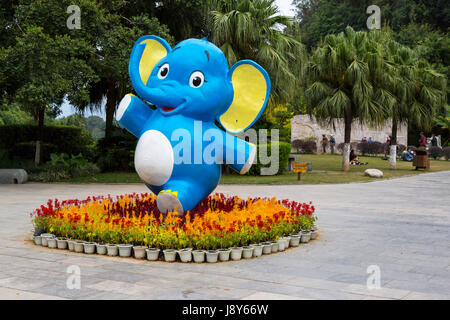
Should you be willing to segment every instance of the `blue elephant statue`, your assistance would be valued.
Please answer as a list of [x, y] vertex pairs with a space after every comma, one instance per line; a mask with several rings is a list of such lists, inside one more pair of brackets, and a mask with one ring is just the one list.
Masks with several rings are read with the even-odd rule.
[[[133, 47], [129, 63], [129, 75], [137, 96], [128, 93], [119, 104], [116, 114], [116, 118], [120, 125], [139, 138], [136, 148], [134, 162], [137, 173], [144, 182], [157, 196], [157, 205], [161, 213], [176, 210], [180, 213], [191, 210], [214, 190], [219, 182], [221, 174], [221, 164], [226, 163], [241, 174], [245, 174], [250, 168], [256, 155], [256, 146], [232, 135], [246, 130], [260, 117], [266, 106], [270, 92], [270, 80], [266, 71], [256, 63], [250, 60], [239, 61], [229, 69], [226, 58], [220, 49], [206, 39], [188, 39], [181, 42], [172, 49], [165, 40], [153, 35], [140, 37]], [[204, 155], [210, 153], [214, 161], [204, 159]], [[221, 130], [216, 124], [217, 120], [228, 132]], [[205, 140], [212, 143], [205, 145]]]

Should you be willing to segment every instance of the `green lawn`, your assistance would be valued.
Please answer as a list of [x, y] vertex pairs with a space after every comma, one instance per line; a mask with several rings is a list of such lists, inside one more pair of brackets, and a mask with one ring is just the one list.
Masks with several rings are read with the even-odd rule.
[[[416, 171], [410, 162], [397, 161], [397, 170], [392, 170], [388, 169], [388, 160], [383, 160], [379, 157], [360, 157], [360, 162], [367, 162], [370, 164], [363, 166], [351, 166], [350, 172], [345, 173], [341, 171], [341, 165], [342, 157], [339, 155], [330, 155], [301, 155], [300, 162], [312, 162], [312, 166], [313, 170], [322, 170], [326, 172], [317, 172], [302, 174], [301, 184], [339, 183], [360, 182], [370, 181], [375, 179], [364, 176], [363, 172], [368, 168], [374, 168], [382, 170], [384, 174], [384, 179], [394, 178], [403, 176], [420, 174], [426, 172], [432, 172], [450, 170], [450, 161], [439, 161], [431, 160], [431, 167], [429, 171], [420, 170]], [[220, 184], [298, 184], [297, 175], [293, 173], [288, 173], [278, 176], [257, 176], [223, 175]], [[69, 181], [65, 180], [60, 182], [87, 183], [142, 183], [138, 176], [135, 172], [117, 172], [113, 173], [100, 173], [93, 177], [86, 177], [74, 179]]]

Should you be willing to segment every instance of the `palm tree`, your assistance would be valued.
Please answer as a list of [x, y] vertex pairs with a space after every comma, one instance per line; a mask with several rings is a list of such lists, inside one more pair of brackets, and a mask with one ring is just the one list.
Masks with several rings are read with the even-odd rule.
[[270, 105], [274, 106], [281, 102], [287, 102], [297, 94], [299, 86], [301, 67], [306, 55], [303, 45], [293, 37], [283, 32], [283, 28], [292, 25], [293, 19], [280, 15], [274, 0], [209, 0], [206, 26], [211, 32], [211, 41], [221, 48], [227, 58], [230, 66], [241, 59], [252, 59], [265, 68], [270, 76], [272, 84], [272, 89]]
[[384, 51], [383, 71], [377, 82], [379, 94], [377, 96], [378, 101], [388, 109], [388, 114], [392, 121], [392, 129], [389, 165], [391, 169], [396, 169], [396, 161], [397, 129], [399, 124], [406, 121], [412, 122], [425, 129], [431, 128], [434, 117], [439, 109], [444, 107], [446, 102], [446, 80], [444, 75], [438, 73], [432, 69], [428, 62], [420, 58], [418, 49], [413, 50], [398, 43], [392, 40], [388, 40], [383, 43]]
[[380, 72], [381, 58], [379, 44], [368, 37], [365, 31], [355, 32], [351, 27], [347, 27], [345, 31], [337, 35], [328, 35], [313, 53], [306, 69], [308, 84], [305, 94], [308, 102], [307, 110], [309, 114], [313, 114], [320, 120], [332, 123], [334, 119], [344, 119], [344, 148], [342, 166], [344, 171], [349, 171], [349, 160], [351, 136], [351, 128], [353, 120], [357, 118], [360, 122], [379, 123], [384, 117], [383, 106], [374, 101], [374, 91], [369, 75]]

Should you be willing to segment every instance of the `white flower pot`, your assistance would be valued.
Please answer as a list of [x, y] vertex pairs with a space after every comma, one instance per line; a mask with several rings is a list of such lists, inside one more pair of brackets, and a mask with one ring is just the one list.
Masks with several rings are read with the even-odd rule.
[[48, 239], [50, 239], [54, 237], [53, 235], [48, 233], [45, 233], [41, 235], [41, 245], [45, 247], [49, 246], [48, 245]]
[[192, 248], [185, 248], [178, 251], [178, 254], [180, 258], [181, 262], [185, 262], [185, 263], [193, 261], [192, 260]]
[[50, 248], [57, 248], [57, 242], [56, 238], [52, 238], [54, 237], [51, 238], [47, 238], [47, 244], [49, 245], [46, 245]]
[[231, 249], [220, 249], [218, 250], [219, 254], [219, 260], [222, 261], [229, 261], [230, 257]]
[[109, 256], [117, 256], [118, 254], [118, 249], [117, 245], [113, 244], [106, 244], [107, 254]]
[[93, 242], [85, 242], [84, 245], [84, 253], [89, 254], [94, 254], [96, 249], [96, 244]]
[[302, 231], [301, 236], [301, 243], [306, 243], [310, 241], [311, 236], [311, 232], [309, 231]]
[[209, 263], [216, 263], [218, 261], [218, 257], [219, 253], [217, 250], [207, 250], [206, 253], [206, 261]]
[[63, 238], [58, 238], [56, 239], [57, 241], [57, 248], [60, 249], [67, 249], [68, 245], [68, 243], [67, 239]]
[[290, 244], [291, 247], [295, 247], [299, 246], [300, 240], [301, 237], [298, 235], [291, 235]]
[[244, 246], [243, 248], [242, 257], [245, 259], [249, 259], [253, 257], [253, 252], [254, 248], [251, 246]]
[[317, 228], [313, 228], [312, 230], [311, 228], [311, 235], [310, 240], [315, 240], [317, 236], [318, 232]]
[[282, 238], [284, 241], [285, 239], [285, 249], [289, 248], [290, 246], [290, 242], [291, 238], [290, 236], [287, 236]]
[[69, 251], [74, 251], [74, 248], [76, 241], [71, 239], [72, 240], [68, 240], [68, 247]]
[[264, 254], [268, 254], [272, 253], [272, 246], [270, 242], [264, 242], [260, 244], [263, 246], [262, 253]]
[[205, 251], [203, 250], [193, 250], [192, 253], [194, 262], [199, 263], [201, 263], [205, 261]]
[[33, 240], [36, 245], [42, 245], [42, 237], [40, 236], [34, 236], [34, 239]]
[[176, 260], [176, 256], [177, 252], [175, 249], [165, 249], [164, 251], [163, 249], [164, 258], [166, 262], [174, 262]]
[[249, 246], [253, 247], [253, 257], [258, 257], [262, 255], [263, 247], [263, 245], [259, 244], [252, 244]]
[[145, 246], [133, 246], [133, 253], [135, 258], [138, 259], [144, 259], [146, 256], [146, 251], [147, 247]]
[[155, 261], [158, 260], [160, 251], [160, 249], [156, 248], [149, 248], [147, 249], [146, 250], [147, 260], [151, 261]]
[[79, 240], [75, 241], [74, 247], [74, 251], [79, 253], [83, 253], [84, 251], [84, 242], [82, 241], [77, 241]]
[[97, 254], [102, 255], [106, 255], [107, 251], [107, 248], [105, 244], [98, 244], [97, 242], [96, 246], [96, 250]]
[[234, 247], [232, 248], [231, 249], [231, 259], [237, 261], [235, 260], [240, 260], [242, 258], [243, 248], [241, 247]]
[[272, 253], [278, 252], [279, 248], [279, 244], [276, 242], [271, 242], [271, 249]]
[[284, 251], [285, 249], [285, 240], [284, 240], [280, 238], [280, 239], [277, 240], [278, 247], [278, 251]]
[[118, 245], [117, 245], [120, 257], [130, 257], [131, 255], [132, 245], [130, 244], [120, 244]]

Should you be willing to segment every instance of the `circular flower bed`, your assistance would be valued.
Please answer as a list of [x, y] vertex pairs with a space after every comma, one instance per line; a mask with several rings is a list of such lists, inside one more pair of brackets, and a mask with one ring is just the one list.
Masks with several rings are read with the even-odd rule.
[[216, 194], [209, 196], [190, 212], [180, 216], [175, 212], [164, 214], [158, 211], [154, 194], [138, 194], [134, 193], [115, 197], [108, 196], [90, 197], [84, 200], [50, 200], [31, 214], [35, 227], [60, 237], [100, 243], [129, 244], [166, 249], [177, 249], [190, 248], [204, 250], [246, 246], [267, 241], [275, 241], [281, 237], [311, 229], [316, 219], [314, 214], [315, 208], [311, 203], [299, 203], [294, 201], [263, 198], [249, 198], [245, 200], [235, 197], [228, 197], [222, 194]]

